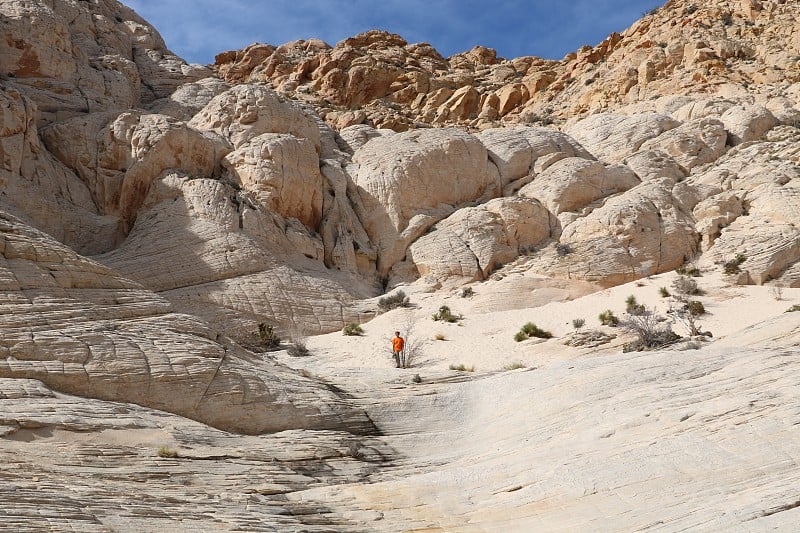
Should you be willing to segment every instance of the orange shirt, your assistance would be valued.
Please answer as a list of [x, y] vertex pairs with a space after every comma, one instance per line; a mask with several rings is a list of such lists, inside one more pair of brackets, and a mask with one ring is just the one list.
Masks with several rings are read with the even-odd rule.
[[402, 351], [404, 347], [404, 339], [401, 337], [397, 336], [392, 339], [392, 341], [393, 351], [398, 352]]

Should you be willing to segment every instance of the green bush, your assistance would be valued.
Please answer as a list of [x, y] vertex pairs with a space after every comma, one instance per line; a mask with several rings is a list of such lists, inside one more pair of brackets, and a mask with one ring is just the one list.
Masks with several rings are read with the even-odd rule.
[[521, 331], [518, 331], [514, 336], [514, 340], [517, 342], [521, 342], [527, 339], [528, 339], [528, 335]]
[[353, 322], [348, 324], [344, 327], [342, 331], [343, 335], [348, 336], [359, 336], [364, 333], [363, 328], [357, 323]]
[[575, 330], [580, 330], [585, 324], [585, 319], [582, 318], [572, 319], [572, 324]]
[[675, 271], [678, 274], [682, 276], [698, 277], [702, 276], [700, 270], [694, 266], [690, 264], [685, 264], [676, 268]]
[[661, 297], [666, 298], [670, 296], [670, 293], [666, 287], [661, 287], [659, 290]]
[[277, 348], [280, 344], [280, 340], [272, 325], [265, 323], [258, 323], [258, 335], [260, 343], [264, 348], [271, 349]]
[[686, 306], [687, 311], [693, 316], [698, 316], [702, 315], [706, 313], [704, 306], [702, 303], [696, 300], [692, 300], [687, 303]]
[[626, 300], [626, 312], [630, 314], [641, 314], [645, 309], [643, 305], [638, 303], [634, 295], [630, 295]]
[[606, 310], [598, 315], [598, 319], [602, 325], [611, 326], [613, 327], [619, 325], [619, 320], [614, 314], [611, 310]]
[[410, 299], [402, 290], [398, 290], [397, 292], [391, 295], [380, 298], [378, 302], [378, 307], [381, 312], [385, 312], [395, 308], [408, 307]]
[[442, 321], [450, 323], [455, 323], [462, 318], [458, 315], [454, 315], [448, 306], [444, 305], [439, 308], [438, 312], [432, 315], [432, 319], [435, 321]]
[[164, 458], [177, 458], [178, 454], [177, 450], [170, 448], [167, 446], [162, 446], [158, 449], [157, 454], [158, 456]]
[[740, 253], [736, 255], [734, 259], [729, 261], [725, 262], [723, 266], [725, 274], [736, 274], [741, 271], [740, 267], [747, 259], [745, 255]]
[[543, 330], [530, 321], [522, 326], [519, 332], [515, 336], [515, 341], [521, 333], [524, 337], [517, 342], [532, 337], [547, 339], [554, 337], [549, 331]]

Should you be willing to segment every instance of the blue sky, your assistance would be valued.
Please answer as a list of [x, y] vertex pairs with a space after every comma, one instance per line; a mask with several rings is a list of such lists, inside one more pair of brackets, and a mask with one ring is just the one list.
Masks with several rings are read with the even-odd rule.
[[505, 59], [529, 54], [556, 60], [585, 44], [595, 45], [613, 31], [621, 31], [652, 8], [663, 4], [663, 0], [194, 0], [122, 0], [158, 29], [171, 51], [191, 62], [211, 63], [218, 52], [239, 49], [257, 41], [276, 45], [298, 39], [319, 38], [332, 45], [347, 37], [375, 28], [397, 33], [411, 43], [428, 41], [444, 56], [467, 50], [478, 44], [496, 49]]

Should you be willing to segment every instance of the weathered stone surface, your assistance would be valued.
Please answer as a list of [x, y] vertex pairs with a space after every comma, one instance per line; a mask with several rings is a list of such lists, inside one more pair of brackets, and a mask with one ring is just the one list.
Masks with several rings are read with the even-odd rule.
[[645, 141], [658, 137], [664, 132], [679, 126], [679, 122], [665, 115], [651, 114], [629, 115], [619, 115], [605, 113], [590, 116], [576, 122], [567, 128], [566, 133], [575, 139], [585, 147], [596, 157], [604, 161], [615, 163], [619, 162], [639, 149]]
[[463, 208], [439, 223], [427, 234], [415, 241], [408, 249], [406, 261], [398, 265], [395, 270], [402, 275], [406, 269], [414, 269], [414, 277], [421, 276], [426, 284], [461, 284], [485, 279], [496, 267], [511, 261], [551, 236], [552, 228], [555, 222], [551, 214], [536, 200], [524, 198], [498, 198], [476, 207]]
[[597, 200], [613, 194], [623, 192], [639, 184], [640, 181], [630, 169], [621, 165], [606, 166], [599, 162], [573, 157], [559, 160], [536, 177], [532, 182], [521, 189], [519, 195], [537, 199], [545, 205], [549, 211], [556, 215], [566, 211], [577, 211]]
[[209, 77], [193, 82], [186, 83], [180, 86], [168, 96], [157, 100], [149, 104], [148, 108], [152, 113], [168, 115], [176, 119], [187, 122], [200, 111], [215, 97], [230, 89], [230, 85], [223, 81], [213, 77]]
[[[513, 127], [511, 128], [489, 129], [481, 132], [477, 136], [486, 147], [489, 152], [490, 159], [497, 166], [504, 187], [521, 178], [543, 171], [546, 166], [542, 164], [547, 156], [559, 154], [559, 157], [578, 157], [589, 159], [594, 159], [583, 147], [570, 137], [552, 129], [524, 127]], [[549, 164], [554, 161], [550, 157]]]
[[641, 144], [640, 149], [645, 150], [658, 149], [670, 155], [687, 173], [697, 166], [712, 162], [718, 158], [724, 153], [727, 135], [723, 124], [717, 119], [700, 119], [683, 124]]
[[620, 195], [611, 198], [590, 213], [565, 225], [559, 241], [568, 248], [555, 262], [547, 254], [534, 262], [534, 268], [558, 276], [589, 280], [608, 285], [615, 285], [656, 273], [672, 270], [694, 255], [697, 250], [698, 241], [691, 216], [677, 206], [672, 195], [673, 179], [663, 178], [643, 183]]
[[0, 10], [3, 31], [7, 45], [0, 52], [0, 71], [13, 75], [16, 81], [39, 106], [37, 120], [40, 124], [88, 112], [127, 109], [170, 94], [178, 85], [210, 75], [209, 69], [196, 65], [189, 65], [168, 51], [158, 32], [130, 9], [113, 0], [102, 0], [92, 5], [90, 9], [81, 2], [69, 0], [55, 3], [11, 1], [2, 3]]
[[760, 138], [770, 129], [778, 124], [778, 119], [764, 107], [760, 106], [739, 106], [732, 107], [723, 113], [720, 118], [725, 125], [728, 135], [727, 143], [733, 146]]
[[309, 116], [298, 106], [281, 99], [274, 91], [261, 85], [251, 84], [249, 85], [238, 85], [215, 97], [189, 122], [189, 127], [204, 131], [213, 131], [225, 137], [237, 148], [254, 138], [264, 133], [285, 133], [310, 140], [319, 151], [320, 139], [319, 128], [315, 120]]
[[486, 149], [475, 136], [453, 129], [436, 129], [405, 132], [388, 137], [375, 137], [355, 152], [349, 171], [358, 190], [362, 210], [359, 214], [365, 229], [379, 249], [379, 271], [385, 274], [404, 254], [406, 246], [433, 224], [449, 215], [457, 208], [467, 203], [500, 195], [500, 181], [496, 168], [489, 161]]
[[228, 341], [194, 316], [176, 314], [168, 301], [102, 265], [82, 257], [5, 213], [0, 220], [0, 282], [3, 288], [0, 318], [0, 378], [37, 379], [57, 390], [86, 397], [131, 402], [185, 416], [226, 430], [250, 434], [304, 427], [342, 427], [342, 413], [358, 426], [367, 422], [320, 385], [255, 356]]
[[120, 218], [125, 232], [131, 227], [152, 183], [167, 169], [180, 169], [197, 176], [210, 176], [218, 173], [219, 160], [231, 149], [223, 140], [212, 134], [203, 134], [168, 116], [148, 114], [133, 110], [117, 115], [113, 113], [91, 114], [51, 125], [41, 134], [48, 148], [64, 163], [79, 175], [91, 192], [95, 203], [102, 214], [114, 215]]
[[286, 218], [295, 218], [314, 231], [319, 227], [322, 214], [322, 179], [319, 169], [319, 163], [313, 142], [309, 140], [285, 134], [274, 134], [268, 133], [254, 138], [236, 150], [226, 155], [222, 163], [226, 178], [251, 193], [253, 198], [266, 209], [276, 212]]

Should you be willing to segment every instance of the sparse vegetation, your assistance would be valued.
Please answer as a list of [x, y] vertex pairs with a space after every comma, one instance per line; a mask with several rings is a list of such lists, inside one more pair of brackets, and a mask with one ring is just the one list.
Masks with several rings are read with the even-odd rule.
[[660, 287], [659, 292], [659, 293], [662, 298], [666, 298], [671, 296], [671, 294], [670, 293], [666, 287]]
[[441, 321], [451, 323], [457, 322], [461, 319], [460, 315], [453, 314], [449, 307], [445, 305], [442, 305], [437, 312], [432, 315], [432, 319], [435, 321]]
[[[400, 368], [411, 368], [422, 354], [424, 346], [426, 341], [417, 338], [415, 334], [416, 324], [413, 315], [409, 314], [406, 318], [404, 325], [399, 329], [404, 340], [404, 348], [400, 355]], [[391, 344], [387, 340], [387, 345]]]
[[439, 341], [443, 341], [447, 340], [446, 335], [442, 333], [436, 333], [435, 337], [435, 340]]
[[770, 290], [771, 294], [776, 301], [781, 301], [783, 298], [783, 285], [776, 283], [770, 287]]
[[520, 342], [529, 338], [534, 337], [544, 339], [548, 339], [553, 337], [551, 332], [541, 329], [532, 322], [528, 322], [522, 326], [519, 332], [516, 333], [514, 337], [515, 341]]
[[178, 458], [178, 452], [174, 449], [167, 446], [160, 446], [157, 452], [157, 456], [164, 458]]
[[674, 333], [665, 318], [659, 315], [652, 309], [644, 308], [642, 312], [635, 314], [628, 314], [625, 320], [621, 321], [621, 327], [627, 332], [635, 335], [636, 339], [634, 341], [627, 343], [623, 346], [623, 352], [638, 351], [647, 350], [657, 348], [673, 343], [681, 337]]
[[459, 290], [459, 296], [463, 298], [469, 298], [473, 296], [474, 296], [474, 291], [472, 287], [464, 287]]
[[420, 374], [415, 374], [412, 379], [412, 383], [413, 382], [418, 384], [422, 382], [422, 378], [421, 378]]
[[526, 368], [526, 365], [520, 361], [516, 361], [504, 366], [504, 370], [509, 371], [515, 370], [517, 369]]
[[573, 251], [570, 245], [566, 243], [560, 243], [556, 245], [556, 252], [559, 257], [564, 257], [568, 255]]
[[787, 310], [786, 312], [800, 312], [800, 304], [796, 304], [794, 305], [788, 309]]
[[645, 308], [644, 305], [638, 303], [634, 295], [630, 295], [626, 300], [626, 312], [630, 314], [638, 314], [644, 312]]
[[681, 276], [700, 277], [702, 275], [699, 269], [692, 264], [688, 263], [680, 266], [675, 269], [675, 272]]
[[585, 319], [581, 318], [576, 318], [578, 319], [573, 319], [572, 322], [573, 328], [577, 331], [581, 329], [585, 324]]
[[378, 305], [379, 311], [384, 312], [397, 308], [404, 307], [408, 307], [411, 299], [401, 290], [399, 290], [391, 295], [379, 298]]
[[674, 280], [672, 285], [678, 296], [676, 297], [680, 300], [685, 298], [690, 295], [698, 295], [703, 293], [699, 288], [697, 282], [692, 278], [685, 275], [681, 275]]
[[615, 327], [619, 324], [619, 319], [614, 314], [611, 310], [606, 310], [598, 315], [598, 318], [602, 326], [603, 325]]
[[342, 331], [343, 335], [348, 336], [361, 336], [364, 332], [363, 328], [357, 323], [353, 322], [354, 323], [349, 323], [345, 325]]
[[311, 355], [310, 351], [308, 349], [304, 338], [298, 338], [293, 340], [291, 345], [287, 348], [287, 352], [290, 356], [295, 357], [305, 357]]
[[449, 365], [449, 370], [468, 372], [474, 372], [476, 367], [472, 366], [467, 366], [462, 363], [462, 364], [455, 365], [453, 364]]
[[706, 313], [706, 311], [702, 302], [695, 300], [691, 300], [686, 305], [686, 309], [688, 313], [695, 317], [700, 316]]
[[585, 330], [583, 331], [577, 331], [566, 340], [564, 344], [569, 346], [593, 348], [607, 343], [616, 338], [616, 335], [611, 335], [599, 330]]
[[723, 267], [725, 274], [733, 275], [741, 272], [741, 265], [745, 262], [747, 258], [744, 254], [738, 253], [735, 258], [724, 263]]

